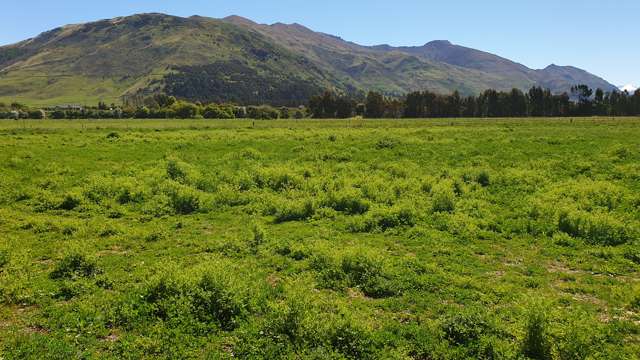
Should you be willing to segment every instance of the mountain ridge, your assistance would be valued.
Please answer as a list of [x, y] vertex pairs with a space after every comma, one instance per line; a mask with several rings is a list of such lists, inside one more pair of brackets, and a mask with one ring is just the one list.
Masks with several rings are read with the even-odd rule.
[[344, 40], [336, 36], [314, 31], [300, 24], [260, 24], [237, 15], [216, 19], [201, 16], [181, 17], [156, 13], [148, 13], [62, 26], [17, 43], [0, 47], [0, 100], [13, 99], [30, 103], [53, 104], [75, 102], [119, 101], [124, 98], [159, 92], [167, 92], [189, 100], [290, 105], [302, 103], [309, 96], [326, 88], [348, 93], [371, 90], [399, 96], [415, 90], [428, 90], [444, 93], [456, 90], [464, 94], [476, 94], [486, 89], [507, 90], [518, 88], [525, 90], [535, 85], [548, 87], [555, 92], [568, 91], [571, 86], [581, 83], [611, 91], [616, 87], [581, 69], [551, 65], [545, 69], [535, 70], [493, 54], [453, 44], [446, 40], [435, 40], [418, 47], [367, 46]]

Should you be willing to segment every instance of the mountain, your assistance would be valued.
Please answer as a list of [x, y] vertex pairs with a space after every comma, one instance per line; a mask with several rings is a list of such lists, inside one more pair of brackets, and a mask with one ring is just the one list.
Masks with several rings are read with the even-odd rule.
[[0, 101], [17, 100], [25, 103], [46, 105], [72, 103], [118, 102], [158, 92], [164, 92], [185, 99], [205, 101], [228, 101], [248, 104], [267, 103], [289, 105], [304, 103], [308, 97], [328, 88], [348, 93], [375, 89], [390, 95], [401, 95], [410, 91], [428, 89], [436, 92], [447, 93], [457, 90], [464, 94], [475, 94], [487, 89], [508, 90], [515, 87], [525, 90], [534, 85], [546, 86], [555, 92], [568, 91], [572, 85], [581, 83], [611, 91], [615, 86], [578, 68], [551, 66], [542, 70], [535, 70], [492, 54], [452, 44], [447, 41], [434, 41], [420, 47], [362, 46], [331, 35], [313, 31], [299, 24], [259, 24], [238, 16], [217, 19], [195, 16], [188, 18], [159, 14], [140, 14], [83, 24], [69, 25], [52, 30], [16, 44], [0, 47]]
[[573, 85], [586, 84], [593, 88], [600, 88], [607, 91], [613, 91], [617, 88], [606, 81], [583, 70], [574, 67], [551, 65], [541, 70], [532, 70], [523, 65], [493, 54], [453, 44], [444, 40], [430, 42], [421, 47], [401, 47], [397, 48], [383, 47], [386, 51], [397, 51], [465, 68], [478, 70], [486, 73], [495, 74], [502, 77], [505, 84], [511, 84], [515, 87], [527, 89], [535, 85], [550, 89], [556, 93], [568, 92]]

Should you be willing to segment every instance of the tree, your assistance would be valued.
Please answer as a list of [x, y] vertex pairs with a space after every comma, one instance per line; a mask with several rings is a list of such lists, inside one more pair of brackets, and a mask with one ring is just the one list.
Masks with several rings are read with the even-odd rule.
[[285, 119], [289, 119], [290, 117], [290, 113], [289, 108], [285, 107], [281, 107], [280, 110], [280, 118]]
[[235, 118], [235, 113], [234, 115], [233, 110], [219, 105], [211, 104], [206, 107], [203, 111], [203, 117], [207, 119], [231, 119]]
[[336, 112], [335, 105], [335, 101], [333, 93], [327, 90], [322, 95], [318, 96], [311, 97], [309, 104], [309, 109], [311, 113], [313, 118], [330, 118], [335, 117]]
[[595, 114], [598, 115], [605, 115], [606, 113], [606, 107], [604, 101], [605, 99], [604, 92], [601, 88], [597, 88], [595, 92], [594, 99]]
[[145, 119], [150, 117], [150, 109], [145, 106], [141, 107], [139, 107], [135, 112], [135, 118], [141, 119]]
[[424, 117], [425, 110], [423, 104], [423, 98], [421, 92], [412, 92], [406, 96], [405, 101], [405, 105], [404, 116], [408, 118], [417, 118]]
[[340, 97], [335, 100], [336, 118], [349, 118], [353, 116], [354, 108], [354, 102], [346, 97]]
[[11, 102], [10, 108], [13, 110], [23, 110], [27, 108], [26, 105], [20, 104], [22, 103], [14, 102], [12, 104]]
[[184, 102], [177, 102], [173, 107], [175, 111], [177, 117], [185, 119], [195, 118], [198, 113], [198, 108], [195, 104]]
[[372, 91], [368, 93], [366, 100], [366, 105], [365, 116], [369, 118], [383, 118], [385, 111], [385, 100], [382, 94]]
[[155, 94], [154, 98], [159, 107], [170, 107], [176, 103], [176, 98], [172, 96], [168, 96], [165, 94]]
[[527, 112], [527, 101], [526, 97], [523, 92], [518, 89], [513, 88], [509, 95], [508, 100], [508, 104], [509, 110], [508, 116], [519, 117], [526, 116]]
[[593, 105], [591, 101], [591, 97], [593, 94], [593, 90], [586, 85], [579, 85], [571, 87], [572, 96], [578, 100], [578, 115], [589, 116], [587, 115], [592, 115], [593, 111], [592, 110]]
[[542, 88], [534, 86], [530, 89], [528, 94], [529, 106], [529, 115], [535, 117], [544, 116], [545, 111], [544, 100], [544, 92]]

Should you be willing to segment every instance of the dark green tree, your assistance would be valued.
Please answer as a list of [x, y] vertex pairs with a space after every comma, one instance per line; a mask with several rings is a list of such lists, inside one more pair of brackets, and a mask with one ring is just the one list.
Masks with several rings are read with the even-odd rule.
[[385, 99], [383, 95], [379, 93], [372, 91], [368, 93], [366, 100], [366, 105], [365, 116], [368, 118], [382, 118], [385, 113], [385, 107], [386, 103]]

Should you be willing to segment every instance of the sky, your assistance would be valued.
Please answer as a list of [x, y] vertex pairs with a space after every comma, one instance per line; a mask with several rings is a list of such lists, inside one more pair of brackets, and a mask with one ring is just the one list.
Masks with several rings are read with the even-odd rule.
[[261, 23], [300, 23], [314, 30], [332, 34], [360, 44], [421, 45], [432, 40], [448, 40], [454, 43], [494, 53], [533, 68], [543, 68], [550, 64], [577, 66], [602, 77], [615, 85], [640, 85], [640, 1], [636, 0], [430, 0], [156, 0], [121, 0], [97, 1], [83, 0], [0, 0], [0, 45], [13, 43], [65, 24], [78, 23], [144, 12], [159, 12], [181, 16], [201, 15], [218, 18], [230, 15], [240, 15]]

